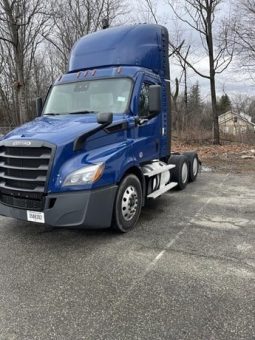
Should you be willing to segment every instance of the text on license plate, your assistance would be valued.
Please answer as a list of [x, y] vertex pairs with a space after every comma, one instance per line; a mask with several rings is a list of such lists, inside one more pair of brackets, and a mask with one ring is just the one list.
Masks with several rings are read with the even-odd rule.
[[40, 223], [45, 223], [44, 213], [43, 212], [27, 211], [27, 220], [30, 221]]

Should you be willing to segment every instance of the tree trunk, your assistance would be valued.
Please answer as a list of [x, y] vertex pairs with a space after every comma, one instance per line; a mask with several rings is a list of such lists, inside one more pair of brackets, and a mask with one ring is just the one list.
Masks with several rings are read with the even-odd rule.
[[180, 128], [178, 112], [178, 106], [177, 101], [179, 93], [179, 82], [177, 78], [175, 80], [175, 92], [173, 96], [172, 95], [173, 111], [173, 115], [174, 119], [173, 122], [173, 126], [176, 130], [177, 131], [177, 135], [179, 135], [179, 130]]
[[21, 51], [17, 51], [16, 62], [16, 66], [17, 70], [16, 72], [17, 76], [17, 80], [16, 87], [18, 103], [19, 113], [19, 123], [22, 124], [28, 121], [27, 99], [26, 97], [25, 84], [23, 70], [23, 63], [24, 61], [21, 55]]
[[184, 72], [184, 100], [185, 110], [184, 115], [185, 119], [183, 120], [185, 120], [184, 125], [185, 123], [185, 129], [189, 128], [188, 127], [188, 94], [187, 77], [187, 66], [185, 61]]
[[18, 83], [17, 90], [17, 94], [19, 109], [19, 123], [22, 124], [28, 121], [27, 103], [26, 100], [26, 93], [25, 89], [24, 84], [19, 85]]
[[208, 51], [209, 59], [210, 79], [211, 99], [212, 103], [212, 107], [213, 129], [213, 144], [220, 144], [219, 129], [218, 117], [217, 110], [216, 86], [215, 83], [215, 68], [213, 40], [212, 27], [213, 20], [212, 19], [212, 2], [211, 2], [207, 9], [207, 24], [208, 30], [206, 38], [207, 40]]
[[216, 90], [215, 81], [215, 75], [213, 70], [212, 69], [210, 76], [210, 80], [211, 96], [212, 106], [213, 124], [213, 144], [220, 144], [219, 127], [218, 117], [217, 108]]

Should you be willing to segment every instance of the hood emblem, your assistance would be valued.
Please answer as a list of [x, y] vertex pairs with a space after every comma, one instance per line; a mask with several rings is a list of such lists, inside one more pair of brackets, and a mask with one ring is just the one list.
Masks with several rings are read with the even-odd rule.
[[31, 141], [25, 141], [21, 140], [23, 141], [16, 141], [12, 142], [12, 146], [30, 146], [31, 145]]

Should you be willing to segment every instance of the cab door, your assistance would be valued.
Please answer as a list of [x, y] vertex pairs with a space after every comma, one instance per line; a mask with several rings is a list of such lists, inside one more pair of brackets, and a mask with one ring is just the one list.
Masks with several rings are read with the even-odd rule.
[[160, 113], [155, 115], [149, 112], [149, 86], [159, 84], [153, 79], [148, 78], [150, 77], [145, 77], [141, 85], [139, 94], [138, 101], [136, 116], [136, 136], [134, 145], [134, 149], [135, 155], [140, 164], [141, 163], [151, 160], [159, 158], [160, 146], [161, 117]]

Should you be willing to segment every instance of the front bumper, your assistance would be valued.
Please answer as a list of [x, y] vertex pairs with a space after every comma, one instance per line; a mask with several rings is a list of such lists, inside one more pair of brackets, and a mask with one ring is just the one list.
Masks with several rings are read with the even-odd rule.
[[[111, 226], [113, 209], [117, 189], [117, 185], [95, 190], [87, 191], [69, 192], [57, 194], [50, 194], [45, 197], [45, 207], [44, 211], [45, 217], [45, 224], [58, 227], [79, 227], [102, 228]], [[27, 210], [16, 208], [0, 203], [0, 215], [11, 217], [23, 220], [27, 220]]]

